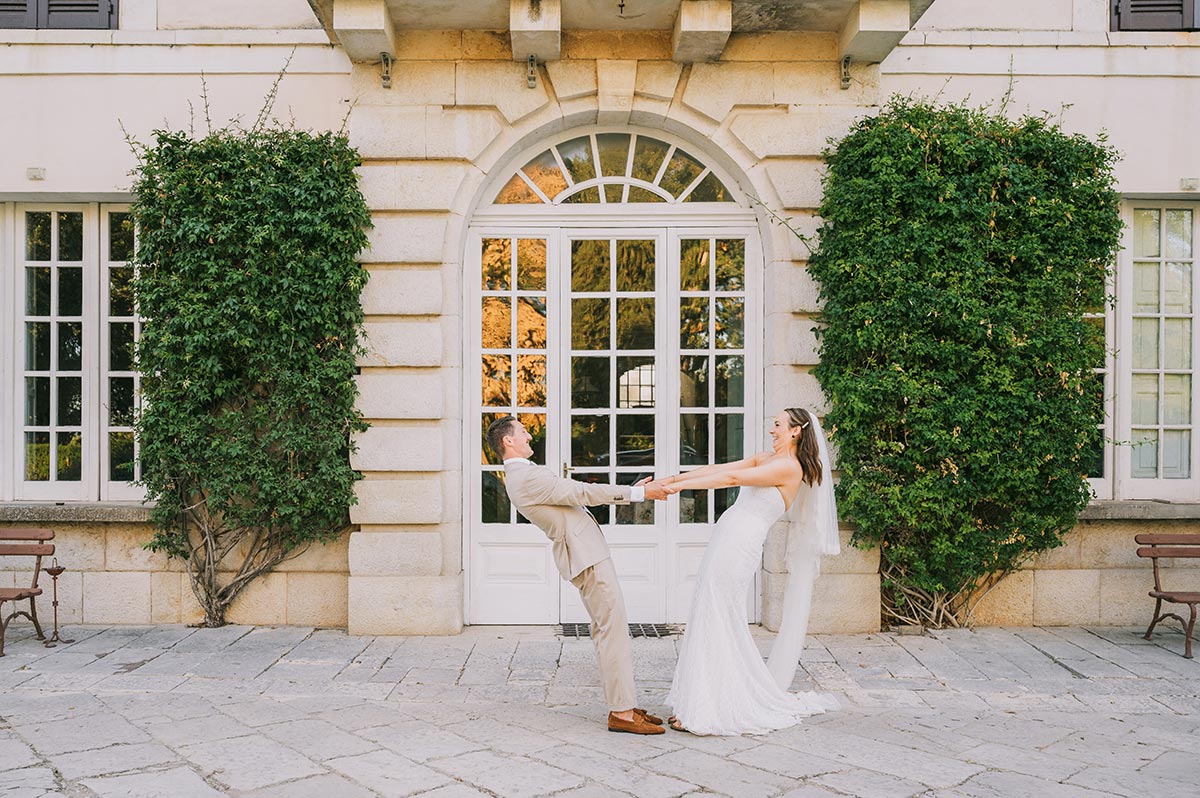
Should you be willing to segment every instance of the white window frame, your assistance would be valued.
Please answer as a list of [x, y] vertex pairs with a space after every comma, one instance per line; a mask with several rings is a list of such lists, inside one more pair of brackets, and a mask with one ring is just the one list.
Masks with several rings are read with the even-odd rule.
[[[1157, 200], [1127, 200], [1121, 204], [1124, 228], [1116, 278], [1116, 310], [1109, 315], [1116, 334], [1116, 343], [1111, 374], [1115, 377], [1113, 402], [1116, 421], [1109, 426], [1114, 431], [1117, 445], [1105, 446], [1114, 450], [1111, 456], [1114, 498], [1128, 500], [1200, 501], [1200, 396], [1197, 361], [1200, 332], [1200, 316], [1197, 312], [1197, 285], [1200, 269], [1200, 203]], [[1192, 397], [1191, 476], [1185, 479], [1137, 478], [1131, 477], [1132, 443], [1133, 276], [1134, 271], [1133, 214], [1135, 208], [1170, 209], [1188, 209], [1193, 212], [1192, 337]]]
[[[0, 446], [7, 455], [0, 459], [0, 500], [13, 501], [89, 503], [104, 501], [139, 502], [144, 499], [144, 489], [129, 483], [106, 480], [108, 448], [103, 420], [107, 402], [102, 390], [107, 383], [108, 285], [107, 274], [108, 212], [128, 212], [129, 205], [73, 201], [57, 203], [0, 203], [0, 298], [0, 329], [7, 330], [8, 345], [0, 367], [0, 412], [7, 421], [0, 425]], [[26, 211], [82, 212], [84, 216], [82, 322], [83, 326], [82, 393], [81, 423], [83, 434], [81, 480], [69, 483], [24, 480], [24, 315], [25, 300], [24, 215]]]

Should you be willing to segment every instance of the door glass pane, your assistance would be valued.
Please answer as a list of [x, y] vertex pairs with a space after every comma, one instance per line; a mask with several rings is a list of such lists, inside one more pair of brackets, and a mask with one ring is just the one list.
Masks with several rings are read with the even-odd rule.
[[572, 242], [571, 270], [572, 280], [571, 289], [576, 292], [605, 292], [610, 290], [609, 268], [610, 262], [610, 248], [608, 240], [579, 240]]
[[517, 418], [531, 436], [530, 446], [533, 451], [532, 460], [538, 463], [545, 463], [545, 451], [547, 432], [547, 416], [543, 413], [518, 413]]
[[1185, 479], [1190, 478], [1190, 464], [1191, 432], [1187, 430], [1165, 430], [1163, 434], [1163, 477], [1167, 479]]
[[685, 413], [680, 415], [680, 464], [684, 466], [693, 465], [704, 465], [709, 463], [709, 416], [705, 414], [697, 414]]
[[716, 394], [714, 404], [719, 407], [741, 407], [744, 403], [744, 356], [716, 356], [715, 383]]
[[79, 212], [58, 212], [58, 261], [80, 262], [83, 258], [83, 214]]
[[[57, 416], [56, 423], [61, 426], [82, 426], [82, 379], [78, 377], [58, 377], [57, 382]], [[132, 393], [129, 399], [132, 403]]]
[[623, 357], [617, 357], [617, 372], [618, 376], [617, 393], [617, 408], [637, 408], [642, 407], [651, 408], [655, 406], [655, 357]]
[[510, 239], [484, 239], [482, 243], [482, 289], [487, 290], [509, 290], [511, 283], [511, 261], [512, 255]]
[[[82, 322], [59, 322], [58, 326], [58, 369], [65, 371], [79, 371], [82, 367]], [[129, 323], [128, 327], [132, 330], [133, 325]]]
[[1133, 403], [1132, 408], [1132, 419], [1134, 424], [1158, 424], [1158, 417], [1159, 398], [1158, 391], [1158, 374], [1135, 374], [1132, 378]]
[[119, 482], [131, 482], [135, 477], [135, 454], [134, 433], [127, 431], [109, 431], [109, 480]]
[[725, 414], [717, 413], [714, 418], [715, 422], [714, 449], [714, 461], [720, 463], [732, 462], [742, 458], [744, 450], [743, 414]]
[[572, 417], [571, 442], [571, 466], [586, 466], [609, 465], [609, 415], [578, 415]]
[[511, 522], [510, 503], [505, 486], [505, 475], [503, 471], [488, 470], [482, 473], [482, 483], [480, 517], [481, 523], [499, 523], [506, 524]]
[[58, 314], [64, 316], [82, 316], [83, 270], [79, 267], [59, 267], [57, 271], [59, 284], [58, 303]]
[[546, 359], [545, 355], [520, 355], [517, 359], [517, 395], [518, 405], [522, 407], [545, 407], [547, 382]]
[[719, 520], [724, 513], [736, 500], [739, 488], [726, 488], [714, 490], [714, 520]]
[[[578, 473], [573, 476], [576, 480], [592, 484], [612, 484], [612, 480], [607, 473]], [[611, 512], [610, 514], [611, 505], [594, 505], [587, 508], [590, 514], [596, 519], [597, 523], [604, 525], [610, 523]]]
[[1133, 323], [1133, 367], [1137, 369], [1156, 369], [1159, 365], [1158, 343], [1159, 323], [1157, 318], [1134, 318]]
[[547, 310], [545, 298], [523, 296], [518, 299], [517, 334], [517, 347], [521, 349], [545, 349], [547, 340], [546, 319]]
[[707, 291], [709, 287], [709, 239], [686, 239], [681, 242], [681, 291]]
[[655, 330], [654, 316], [655, 302], [653, 298], [623, 298], [617, 298], [617, 318], [616, 349], [637, 350], [654, 349], [655, 344], [654, 336]]
[[609, 406], [610, 398], [610, 358], [606, 356], [600, 357], [572, 357], [572, 393], [571, 402], [573, 408], [604, 408]]
[[679, 493], [679, 506], [680, 514], [679, 519], [680, 523], [708, 523], [708, 509], [710, 490], [686, 490]]
[[655, 417], [650, 414], [636, 414], [616, 416], [617, 447], [616, 462], [617, 466], [646, 466], [652, 473], [654, 466], [655, 432]]
[[1192, 219], [1192, 211], [1188, 209], [1169, 209], [1166, 213], [1166, 250], [1165, 254], [1167, 258], [1177, 258], [1190, 259], [1192, 255], [1192, 232], [1193, 228]]
[[480, 441], [482, 453], [481, 464], [487, 464], [499, 465], [503, 462], [500, 457], [491, 447], [487, 439], [487, 431], [492, 423], [512, 414], [505, 412], [490, 412], [482, 414], [480, 429]]
[[32, 316], [49, 316], [51, 311], [51, 267], [26, 267], [26, 314]]
[[655, 288], [655, 241], [617, 241], [617, 252], [616, 286], [618, 291], [643, 292], [653, 292]]
[[109, 271], [110, 278], [109, 295], [109, 315], [114, 316], [132, 316], [134, 312], [134, 307], [132, 285], [133, 271], [132, 267], [112, 267]]
[[[653, 525], [657, 501], [644, 501], [620, 505], [614, 505], [615, 524]], [[642, 478], [653, 473], [653, 462], [645, 472], [635, 473], [625, 473], [617, 475], [616, 483], [620, 485], [633, 485]]]
[[1184, 425], [1192, 423], [1192, 414], [1191, 409], [1192, 403], [1191, 388], [1192, 376], [1188, 374], [1165, 374], [1163, 378], [1163, 423], [1169, 425]]
[[572, 348], [579, 350], [601, 350], [608, 349], [610, 344], [610, 325], [609, 314], [610, 300], [606, 298], [584, 298], [572, 300]]
[[1133, 281], [1134, 313], [1157, 313], [1159, 309], [1159, 265], [1155, 262], [1135, 262], [1134, 267]]
[[81, 477], [82, 453], [82, 432], [58, 432], [56, 450], [57, 480], [62, 481], [80, 481]]
[[510, 299], [506, 297], [487, 296], [482, 299], [482, 345], [483, 349], [508, 348], [511, 343], [511, 310]]
[[51, 326], [49, 322], [27, 322], [25, 326], [26, 332], [26, 348], [25, 369], [36, 371], [48, 371], [50, 367], [50, 355], [51, 351], [50, 332]]
[[1153, 429], [1132, 430], [1131, 473], [1132, 478], [1158, 478], [1158, 431]]
[[716, 291], [741, 291], [745, 289], [745, 241], [740, 239], [732, 240], [717, 240], [716, 245]]
[[708, 373], [710, 358], [704, 355], [696, 356], [689, 355], [681, 357], [680, 376], [680, 407], [708, 407], [709, 393], [708, 387], [709, 379]]
[[25, 460], [24, 479], [28, 481], [48, 481], [50, 477], [50, 433], [43, 431], [25, 433]]
[[25, 405], [25, 426], [50, 426], [50, 408], [51, 382], [50, 377], [25, 377], [26, 388]]
[[108, 214], [109, 224], [109, 252], [108, 257], [110, 261], [126, 261], [131, 260], [134, 254], [134, 232], [131, 214], [127, 212], [112, 212]]
[[487, 406], [506, 406], [511, 404], [511, 358], [506, 355], [482, 355], [482, 405]]
[[38, 212], [26, 212], [25, 217], [26, 246], [25, 253], [26, 260], [33, 261], [51, 261], [51, 214], [47, 210]]
[[1192, 364], [1192, 320], [1169, 318], [1164, 320], [1163, 365], [1165, 369], [1190, 369]]
[[568, 183], [551, 150], [546, 150], [524, 166], [522, 170], [532, 183], [536, 186], [551, 200], [568, 187]]
[[720, 348], [741, 348], [744, 344], [744, 300], [740, 298], [720, 297], [715, 300], [715, 317], [714, 334], [716, 346]]
[[708, 348], [709, 337], [708, 322], [709, 300], [705, 297], [694, 297], [680, 299], [680, 347], [687, 350]]
[[546, 263], [547, 251], [545, 239], [519, 239], [517, 254], [518, 289], [522, 291], [546, 291]]
[[1174, 313], [1191, 314], [1192, 310], [1192, 265], [1188, 263], [1169, 262], [1165, 266], [1163, 276], [1163, 312], [1168, 313]]
[[134, 324], [131, 322], [109, 323], [110, 338], [109, 342], [110, 354], [110, 371], [130, 371], [133, 367], [134, 341]]
[[1134, 209], [1134, 257], [1158, 257], [1160, 253], [1160, 211], [1156, 209]]
[[134, 401], [134, 377], [112, 377], [109, 381], [109, 387], [108, 418], [109, 424], [116, 426], [129, 426], [133, 423]]

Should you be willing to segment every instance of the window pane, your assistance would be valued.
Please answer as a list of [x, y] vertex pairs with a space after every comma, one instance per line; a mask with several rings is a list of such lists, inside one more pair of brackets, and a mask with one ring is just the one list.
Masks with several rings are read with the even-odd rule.
[[744, 360], [742, 356], [718, 356], [716, 360], [715, 403], [717, 407], [740, 407], [744, 402]]
[[518, 299], [517, 324], [517, 349], [545, 349], [547, 340], [546, 317], [547, 311], [545, 298], [523, 296]]
[[710, 172], [686, 198], [683, 202], [731, 202], [732, 198], [724, 185], [716, 175]]
[[709, 239], [687, 239], [681, 241], [681, 291], [707, 291], [709, 287]]
[[519, 239], [517, 253], [518, 283], [518, 289], [522, 291], [544, 291], [546, 287], [546, 241], [542, 239]]
[[[64, 371], [80, 371], [82, 367], [82, 322], [59, 322], [58, 326], [58, 369]], [[129, 323], [130, 331], [133, 325]]]
[[630, 140], [630, 135], [618, 133], [604, 133], [596, 135], [600, 158], [601, 172], [602, 176], [625, 176], [628, 159]]
[[547, 150], [526, 164], [522, 170], [525, 174], [548, 198], [552, 199], [568, 187], [568, 183], [551, 151]]
[[1166, 430], [1163, 434], [1163, 477], [1167, 479], [1185, 479], [1190, 478], [1190, 462], [1191, 432], [1187, 430]]
[[133, 272], [133, 267], [111, 267], [109, 271], [109, 315], [118, 317], [134, 315], [134, 306], [132, 286]]
[[25, 407], [25, 426], [50, 426], [50, 409], [51, 381], [49, 377], [25, 377], [26, 388]]
[[1081, 465], [1083, 472], [1088, 478], [1101, 479], [1106, 477], [1105, 468], [1105, 447], [1104, 438], [1101, 436], [1096, 439], [1093, 445], [1081, 452]]
[[708, 507], [710, 490], [686, 490], [679, 493], [680, 523], [708, 523]]
[[[654, 523], [655, 505], [658, 503], [651, 501], [646, 501], [622, 505], [614, 505], [614, 523], [619, 524], [637, 524], [646, 525]], [[637, 473], [618, 474], [616, 480], [618, 485], [633, 485], [643, 477], [653, 475], [653, 464], [647, 470]]]
[[571, 176], [574, 183], [579, 183], [596, 177], [590, 137], [583, 136], [561, 144], [557, 148], [561, 158]]
[[482, 405], [491, 407], [511, 405], [511, 357], [504, 355], [482, 355]]
[[51, 312], [51, 267], [26, 267], [26, 314], [32, 316], [48, 316]]
[[109, 480], [117, 482], [132, 482], [135, 476], [134, 461], [135, 450], [134, 443], [134, 434], [130, 432], [109, 432]]
[[702, 164], [684, 151], [677, 149], [673, 155], [659, 185], [674, 197], [678, 197], [687, 187], [691, 185], [704, 169]]
[[571, 442], [571, 466], [609, 465], [609, 415], [595, 415], [593, 416], [576, 416], [572, 417]]
[[1163, 364], [1165, 369], [1190, 369], [1192, 364], [1192, 319], [1172, 319], [1164, 319]]
[[572, 242], [571, 266], [572, 274], [572, 290], [578, 292], [596, 292], [610, 290], [609, 267], [610, 259], [609, 242], [605, 240], [578, 240]]
[[716, 298], [715, 303], [715, 322], [714, 335], [717, 348], [741, 348], [744, 343], [744, 300], [740, 298]]
[[708, 422], [709, 416], [705, 414], [684, 414], [680, 415], [680, 465], [705, 465], [709, 463], [709, 433]]
[[655, 291], [655, 242], [651, 240], [641, 241], [617, 241], [616, 287], [618, 291], [651, 292]]
[[1192, 414], [1191, 410], [1192, 402], [1191, 389], [1192, 375], [1184, 375], [1168, 374], [1163, 376], [1163, 423], [1169, 425], [1184, 425], [1192, 423]]
[[744, 449], [744, 427], [742, 414], [723, 414], [719, 413], [715, 415], [714, 461], [720, 463], [735, 461], [743, 457]]
[[709, 302], [707, 298], [702, 297], [682, 298], [680, 304], [680, 346], [684, 349], [706, 349], [709, 343], [708, 328], [708, 318]]
[[134, 377], [111, 377], [109, 383], [108, 423], [113, 426], [131, 426], [133, 422], [134, 400]]
[[[588, 506], [588, 510], [600, 525], [607, 525], [610, 521], [610, 505]], [[611, 480], [609, 476], [603, 473], [595, 473], [589, 474], [585, 473], [574, 475], [576, 480], [592, 484], [611, 484]]]
[[521, 407], [546, 407], [546, 400], [547, 375], [546, 370], [546, 357], [542, 355], [522, 355], [517, 357], [517, 404]]
[[1192, 264], [1171, 262], [1166, 264], [1163, 275], [1163, 310], [1167, 313], [1177, 313], [1190, 314], [1192, 310]]
[[57, 468], [56, 480], [76, 482], [81, 480], [82, 452], [82, 432], [60, 432], [56, 434], [57, 442], [56, 450]]
[[629, 186], [628, 203], [652, 203], [667, 202], [664, 198], [653, 192], [639, 186]]
[[685, 407], [707, 407], [709, 400], [709, 357], [702, 355], [698, 356], [682, 356], [680, 360], [680, 406]]
[[616, 464], [620, 466], [645, 466], [652, 471], [654, 467], [655, 435], [655, 417], [651, 414], [637, 414], [616, 416], [617, 447]]
[[1133, 323], [1133, 367], [1139, 369], [1155, 369], [1159, 367], [1158, 341], [1159, 325], [1158, 318], [1134, 318]]
[[[653, 183], [669, 148], [664, 142], [643, 136], [638, 136], [636, 146], [631, 176], [635, 178], [649, 183]], [[631, 201], [633, 196], [631, 191]]]
[[603, 187], [605, 199], [607, 203], [617, 204], [622, 202], [622, 198], [624, 189], [624, 185], [614, 184], [608, 184]]
[[745, 287], [745, 241], [738, 239], [733, 240], [717, 240], [716, 245], [716, 291], [742, 291]]
[[1158, 374], [1135, 374], [1132, 378], [1133, 403], [1132, 408], [1132, 420], [1134, 424], [1159, 424], [1158, 417], [1159, 400], [1158, 389]]
[[519, 172], [512, 176], [499, 193], [495, 201], [496, 204], [540, 204], [544, 202], [521, 176]]
[[482, 475], [482, 489], [480, 515], [481, 523], [509, 523], [511, 519], [510, 510], [510, 502], [505, 487], [505, 474], [501, 471], [485, 471]]
[[617, 317], [616, 348], [627, 350], [653, 349], [655, 345], [655, 324], [654, 320], [655, 302], [654, 298], [617, 298]]
[[50, 477], [50, 432], [26, 432], [25, 437], [25, 462], [24, 479], [30, 481], [48, 481]]
[[1157, 263], [1151, 262], [1135, 262], [1134, 267], [1133, 284], [1134, 306], [1134, 313], [1157, 313], [1159, 309], [1159, 267]]
[[131, 214], [127, 212], [114, 212], [108, 214], [109, 222], [109, 251], [108, 260], [113, 261], [126, 261], [131, 260], [134, 254], [134, 234]]
[[601, 350], [609, 348], [610, 341], [609, 298], [584, 298], [572, 300], [572, 348], [579, 350]]
[[545, 463], [545, 451], [547, 431], [546, 415], [541, 413], [518, 413], [517, 418], [531, 436], [530, 446], [533, 451], [532, 459], [534, 462]]
[[610, 406], [610, 359], [606, 356], [601, 357], [572, 357], [572, 389], [571, 406], [577, 408], [601, 408]]
[[51, 261], [51, 213], [47, 212], [26, 212], [25, 216], [26, 238], [26, 260], [33, 261]]
[[482, 289], [487, 290], [506, 290], [510, 289], [511, 263], [511, 241], [507, 239], [483, 239], [482, 244]]
[[58, 261], [78, 262], [83, 260], [83, 214], [79, 212], [58, 212]]
[[484, 349], [499, 349], [508, 348], [511, 344], [511, 307], [509, 297], [486, 296], [482, 300], [481, 327], [481, 344]]
[[1192, 255], [1192, 229], [1192, 211], [1188, 209], [1171, 209], [1166, 211], [1166, 257], [1191, 259]]
[[617, 406], [622, 408], [655, 407], [655, 361], [653, 357], [617, 357], [618, 384], [617, 389]]
[[1160, 253], [1160, 211], [1156, 209], [1134, 209], [1134, 257], [1158, 257]]
[[64, 316], [82, 316], [83, 271], [80, 267], [61, 267], [57, 269], [58, 275], [58, 314]]
[[128, 371], [133, 369], [134, 324], [130, 322], [109, 323], [110, 335], [109, 347], [110, 351], [110, 371]]
[[598, 204], [600, 200], [599, 190], [597, 186], [593, 186], [582, 190], [570, 196], [563, 200], [563, 204]]
[[739, 488], [725, 488], [714, 491], [714, 515], [718, 521], [724, 513], [736, 500]]
[[25, 369], [33, 371], [48, 371], [50, 367], [50, 354], [51, 350], [50, 337], [51, 326], [49, 322], [27, 322], [25, 326], [26, 330], [26, 348]]
[[[57, 412], [56, 423], [60, 426], [82, 426], [82, 379], [78, 377], [58, 377], [57, 382]], [[132, 378], [128, 379], [132, 384]]]
[[1135, 478], [1158, 478], [1158, 431], [1153, 429], [1147, 430], [1136, 430], [1132, 431], [1131, 476]]

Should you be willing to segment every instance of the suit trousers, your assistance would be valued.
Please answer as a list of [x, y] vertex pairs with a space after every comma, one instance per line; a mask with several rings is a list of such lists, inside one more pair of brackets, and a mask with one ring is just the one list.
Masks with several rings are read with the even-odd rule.
[[614, 566], [610, 557], [586, 569], [570, 581], [579, 590], [582, 600], [591, 619], [591, 637], [595, 646], [598, 668], [606, 700], [610, 710], [616, 712], [632, 709], [637, 705], [637, 694], [634, 682], [631, 646], [626, 610]]

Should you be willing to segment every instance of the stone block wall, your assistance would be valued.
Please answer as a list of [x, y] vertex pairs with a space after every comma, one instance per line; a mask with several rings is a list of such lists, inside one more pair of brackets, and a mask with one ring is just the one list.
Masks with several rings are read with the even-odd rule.
[[[49, 527], [55, 531], [56, 558], [67, 570], [58, 580], [60, 624], [122, 624], [198, 623], [204, 620], [182, 563], [143, 548], [152, 535], [151, 527], [143, 523], [65, 522], [32, 521], [28, 522], [3, 522], [0, 527]], [[228, 621], [242, 624], [345, 627], [347, 623], [348, 535], [326, 546], [315, 546], [249, 586], [229, 610]], [[0, 586], [26, 585], [31, 577], [33, 558], [0, 558]], [[51, 621], [51, 579], [43, 573], [38, 582], [45, 592], [38, 600], [40, 621]]]

